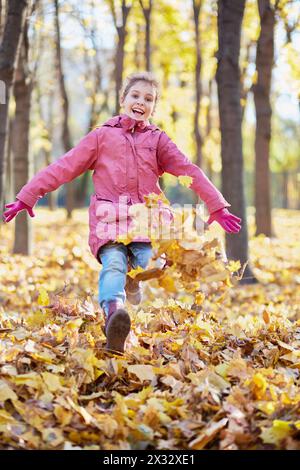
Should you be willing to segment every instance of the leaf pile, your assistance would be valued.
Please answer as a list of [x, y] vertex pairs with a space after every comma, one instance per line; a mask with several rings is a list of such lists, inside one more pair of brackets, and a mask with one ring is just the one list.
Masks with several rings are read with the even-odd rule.
[[[1, 227], [0, 262], [0, 442], [3, 449], [238, 449], [300, 449], [300, 327], [299, 288], [300, 262], [298, 253], [300, 216], [297, 212], [288, 217], [282, 212], [276, 213], [275, 226], [280, 238], [271, 240], [262, 237], [252, 238], [250, 248], [254, 272], [262, 282], [256, 285], [237, 286], [231, 274], [240, 267], [230, 263], [226, 265], [218, 255], [218, 243], [209, 240], [202, 254], [193, 241], [169, 244], [163, 248], [170, 263], [161, 276], [144, 283], [145, 300], [139, 308], [128, 306], [133, 325], [124, 356], [113, 356], [104, 351], [103, 318], [97, 302], [97, 287], [99, 266], [84, 246], [87, 238], [87, 224], [82, 211], [77, 211], [74, 220], [65, 224], [63, 211], [50, 212], [41, 210], [35, 222], [35, 250], [32, 256], [9, 255], [13, 226]], [[291, 228], [287, 237], [287, 224]]]

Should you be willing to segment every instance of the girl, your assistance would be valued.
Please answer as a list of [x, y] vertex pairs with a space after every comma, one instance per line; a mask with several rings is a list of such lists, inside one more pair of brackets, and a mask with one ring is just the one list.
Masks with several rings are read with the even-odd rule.
[[[130, 330], [130, 318], [124, 307], [125, 299], [137, 304], [141, 299], [138, 282], [126, 278], [129, 261], [134, 269], [139, 266], [146, 269], [152, 254], [150, 239], [138, 239], [126, 245], [116, 242], [117, 233], [103, 230], [103, 220], [100, 214], [110, 206], [117, 209], [117, 230], [121, 225], [123, 209], [135, 204], [144, 202], [144, 196], [151, 193], [162, 194], [157, 180], [165, 171], [176, 176], [185, 175], [191, 176], [193, 180], [191, 187], [207, 205], [210, 215], [208, 223], [216, 221], [223, 227], [226, 232], [237, 233], [241, 227], [241, 219], [230, 213], [227, 209], [230, 205], [199, 168], [190, 162], [165, 133], [155, 125], [149, 123], [149, 118], [153, 115], [158, 98], [158, 83], [150, 72], [134, 73], [126, 79], [121, 92], [120, 104], [125, 112], [108, 120], [105, 124], [89, 133], [78, 145], [56, 161], [42, 170], [26, 184], [16, 196], [16, 202], [6, 205], [7, 210], [4, 214], [4, 218], [7, 223], [14, 218], [19, 211], [26, 209], [31, 217], [34, 217], [33, 208], [37, 201], [47, 193], [72, 180], [87, 170], [93, 170], [93, 181], [95, 192], [91, 197], [89, 212], [89, 244], [91, 251], [102, 266], [99, 281], [99, 302], [105, 314], [105, 334], [107, 338], [106, 349], [124, 352], [124, 344]], [[119, 198], [123, 199], [122, 204], [118, 204]]]

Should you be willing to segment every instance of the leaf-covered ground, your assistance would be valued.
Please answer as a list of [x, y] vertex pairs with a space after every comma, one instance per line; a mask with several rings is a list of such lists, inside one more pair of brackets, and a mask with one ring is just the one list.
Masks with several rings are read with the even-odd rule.
[[1, 225], [0, 253], [0, 449], [238, 449], [300, 449], [300, 221], [299, 211], [274, 211], [274, 226], [277, 238], [252, 237], [250, 244], [251, 261], [260, 284], [241, 286], [223, 276], [221, 267], [212, 261], [205, 269], [206, 277], [212, 276], [207, 284], [191, 279], [193, 272], [182, 264], [171, 266], [168, 275], [144, 283], [145, 301], [140, 307], [128, 306], [132, 319], [133, 327], [124, 356], [111, 355], [104, 350], [105, 338], [102, 332], [103, 318], [97, 302], [99, 265], [89, 252], [87, 244], [87, 211], [76, 211], [74, 221], [66, 223], [64, 210], [52, 213], [40, 208], [34, 221], [34, 251], [32, 256], [11, 255], [14, 224]]

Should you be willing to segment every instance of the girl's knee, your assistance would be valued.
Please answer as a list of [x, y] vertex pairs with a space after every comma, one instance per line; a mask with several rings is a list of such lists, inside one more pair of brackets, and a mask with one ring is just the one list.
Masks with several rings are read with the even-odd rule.
[[109, 270], [110, 271], [120, 272], [126, 274], [127, 270], [127, 260], [123, 260], [122, 258], [113, 258], [109, 260], [105, 267], [105, 269]]

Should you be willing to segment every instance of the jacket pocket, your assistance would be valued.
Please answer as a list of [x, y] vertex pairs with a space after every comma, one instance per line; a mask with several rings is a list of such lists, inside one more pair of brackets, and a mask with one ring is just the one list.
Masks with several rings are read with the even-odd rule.
[[127, 204], [112, 201], [108, 199], [101, 198], [97, 198], [96, 205], [96, 217], [103, 222], [109, 223], [113, 223], [117, 222], [121, 220], [126, 220], [128, 216], [128, 208]]
[[113, 203], [114, 202], [110, 199], [103, 198], [97, 195], [96, 196], [97, 201], [105, 201]]
[[143, 165], [148, 169], [151, 169], [153, 172], [158, 173], [157, 152], [157, 148], [153, 146], [139, 145], [141, 146], [136, 146], [136, 150], [141, 160]]

